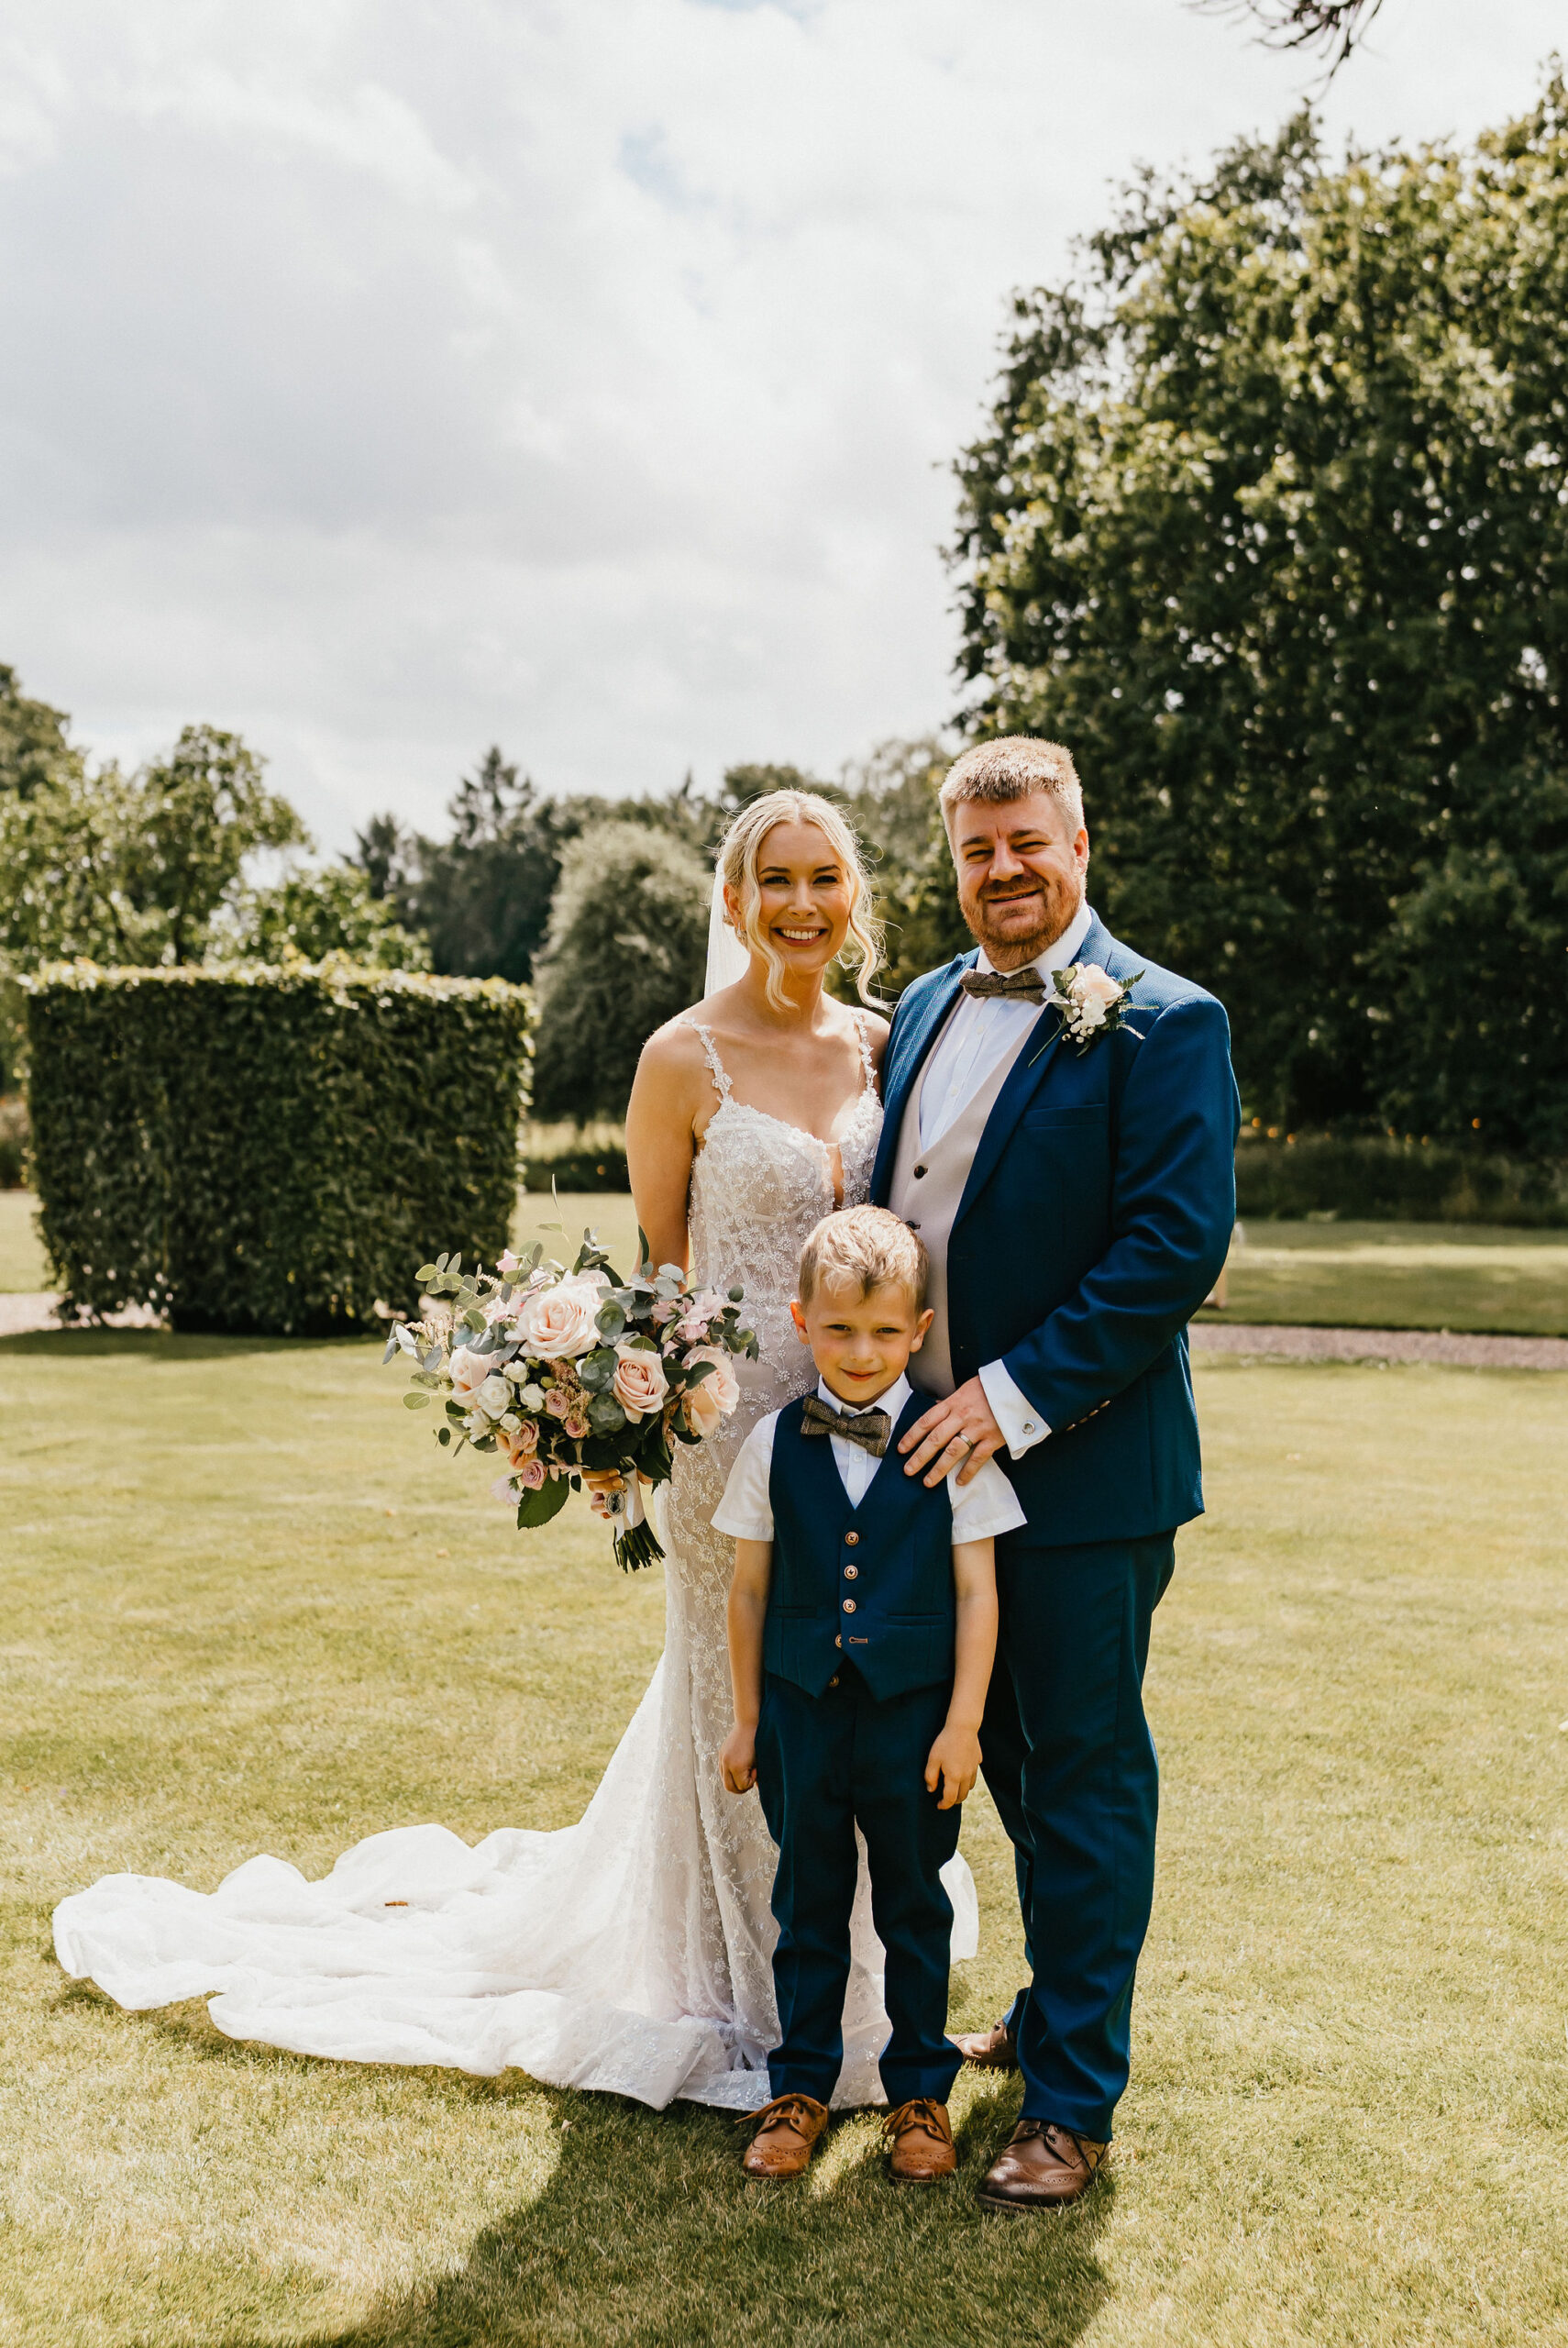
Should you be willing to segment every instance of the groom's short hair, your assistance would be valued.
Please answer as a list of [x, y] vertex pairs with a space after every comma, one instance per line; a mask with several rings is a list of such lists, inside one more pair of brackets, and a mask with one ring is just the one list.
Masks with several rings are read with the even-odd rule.
[[1000, 803], [1043, 792], [1055, 796], [1077, 831], [1084, 823], [1083, 790], [1069, 749], [1058, 743], [1027, 736], [1009, 736], [975, 745], [957, 758], [942, 785], [940, 798], [944, 824], [951, 841], [955, 807], [965, 802]]
[[801, 1257], [798, 1276], [799, 1301], [809, 1305], [823, 1279], [856, 1286], [862, 1300], [885, 1284], [902, 1289], [917, 1313], [923, 1306], [930, 1264], [923, 1243], [911, 1226], [886, 1209], [865, 1204], [834, 1212], [819, 1222], [807, 1239]]

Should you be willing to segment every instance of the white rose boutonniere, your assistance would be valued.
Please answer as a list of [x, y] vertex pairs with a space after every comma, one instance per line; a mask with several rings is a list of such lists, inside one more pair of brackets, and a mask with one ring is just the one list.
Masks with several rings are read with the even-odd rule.
[[1052, 973], [1063, 1024], [1062, 1033], [1084, 1053], [1101, 1034], [1108, 1034], [1122, 1024], [1131, 989], [1143, 974], [1141, 970], [1126, 982], [1116, 981], [1099, 964], [1074, 964]]

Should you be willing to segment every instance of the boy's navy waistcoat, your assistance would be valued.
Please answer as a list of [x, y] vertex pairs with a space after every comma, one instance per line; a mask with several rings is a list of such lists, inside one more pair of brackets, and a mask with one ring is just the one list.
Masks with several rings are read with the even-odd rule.
[[852, 1661], [879, 1700], [948, 1679], [954, 1672], [955, 1606], [952, 1569], [953, 1518], [948, 1490], [906, 1476], [897, 1441], [931, 1403], [917, 1392], [906, 1405], [859, 1507], [852, 1507], [827, 1437], [802, 1434], [803, 1398], [783, 1408], [775, 1425], [769, 1490], [774, 1525], [771, 1578], [764, 1634], [764, 1667], [815, 1695], [824, 1692], [841, 1661]]

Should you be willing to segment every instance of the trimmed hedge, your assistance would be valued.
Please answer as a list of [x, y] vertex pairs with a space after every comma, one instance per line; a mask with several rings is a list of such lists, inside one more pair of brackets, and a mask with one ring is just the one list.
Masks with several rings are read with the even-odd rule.
[[1568, 1224], [1568, 1165], [1529, 1162], [1436, 1143], [1373, 1135], [1343, 1136], [1324, 1134], [1274, 1136], [1244, 1132], [1236, 1154], [1238, 1213], [1243, 1217], [1294, 1219], [1323, 1214], [1352, 1220], [1398, 1220], [1549, 1226]]
[[72, 1316], [84, 1319], [137, 1302], [168, 1310], [176, 1328], [294, 1335], [355, 1330], [372, 1319], [377, 1302], [417, 1309], [416, 1268], [436, 1252], [494, 1260], [506, 1245], [518, 1180], [518, 1123], [526, 1100], [533, 1010], [525, 991], [502, 983], [356, 969], [330, 961], [317, 966], [102, 969], [78, 963], [28, 980], [33, 1164], [43, 1237]]

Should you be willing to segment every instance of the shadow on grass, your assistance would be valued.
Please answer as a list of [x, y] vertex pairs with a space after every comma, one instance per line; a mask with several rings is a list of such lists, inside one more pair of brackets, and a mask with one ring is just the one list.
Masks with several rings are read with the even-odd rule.
[[372, 1332], [315, 1336], [282, 1337], [250, 1335], [186, 1334], [158, 1328], [120, 1329], [88, 1327], [29, 1331], [0, 1338], [0, 1356], [40, 1356], [61, 1361], [115, 1356], [138, 1357], [156, 1362], [181, 1363], [326, 1346], [361, 1346], [384, 1344], [384, 1335]]
[[[519, 2106], [543, 2099], [559, 2156], [543, 2190], [477, 2236], [457, 2270], [421, 2288], [388, 2298], [348, 2330], [313, 2335], [307, 2348], [458, 2348], [458, 2343], [538, 2348], [580, 2342], [596, 2348], [690, 2348], [692, 2342], [867, 2348], [905, 2341], [966, 2348], [1010, 2339], [1062, 2348], [1080, 2340], [1110, 2290], [1097, 2248], [1115, 2196], [1108, 2176], [1077, 2208], [1058, 2215], [1013, 2217], [981, 2212], [973, 2189], [1015, 2117], [1017, 2082], [969, 2094], [958, 2117], [959, 2176], [936, 2188], [897, 2190], [885, 2181], [878, 2116], [856, 2114], [836, 2126], [807, 2182], [784, 2187], [748, 2185], [737, 2167], [744, 2134], [727, 2116], [684, 2106], [661, 2114], [616, 2099], [498, 2084], [488, 2091]], [[228, 2335], [222, 2348], [264, 2348], [255, 2335]]]

